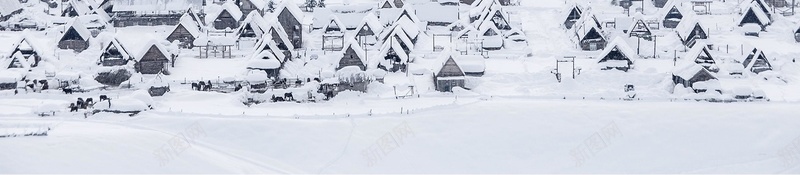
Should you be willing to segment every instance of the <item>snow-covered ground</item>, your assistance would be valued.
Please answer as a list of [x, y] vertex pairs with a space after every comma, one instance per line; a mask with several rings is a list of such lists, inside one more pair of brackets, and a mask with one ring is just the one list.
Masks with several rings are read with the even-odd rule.
[[[263, 116], [220, 115], [162, 112], [148, 112], [135, 117], [101, 114], [85, 119], [81, 116], [65, 116], [38, 118], [15, 115], [1, 117], [0, 127], [47, 126], [51, 129], [47, 136], [0, 138], [0, 170], [5, 173], [590, 173], [796, 173], [800, 171], [795, 161], [781, 151], [791, 146], [800, 133], [795, 115], [799, 112], [794, 103], [753, 103], [713, 104], [698, 102], [559, 100], [542, 100], [523, 98], [498, 98], [479, 100], [472, 96], [449, 101], [449, 105], [430, 108], [399, 114], [323, 117], [319, 119], [276, 118]], [[306, 105], [284, 104], [283, 109], [305, 110]], [[331, 106], [354, 106], [345, 102], [332, 102]], [[355, 105], [352, 113], [361, 112]], [[416, 99], [399, 100], [410, 103]], [[389, 103], [397, 100], [382, 100]]]

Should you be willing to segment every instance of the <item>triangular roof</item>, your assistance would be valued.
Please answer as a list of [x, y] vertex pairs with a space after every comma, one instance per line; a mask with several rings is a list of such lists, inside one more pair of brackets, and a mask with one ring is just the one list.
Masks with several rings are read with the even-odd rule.
[[131, 55], [135, 57], [134, 60], [138, 62], [142, 60], [145, 55], [152, 49], [158, 50], [157, 51], [161, 54], [162, 54], [168, 61], [171, 56], [169, 55], [169, 51], [160, 43], [155, 40], [151, 40], [147, 45], [146, 43], [145, 48], [144, 48], [138, 52], [139, 53], [135, 55]]
[[438, 69], [434, 70], [436, 78], [437, 77], [462, 77], [466, 76], [462, 69], [455, 60], [451, 53], [439, 68], [438, 66]]
[[[344, 63], [348, 63], [349, 62], [345, 56], [347, 52], [352, 51], [355, 53], [358, 58], [357, 60], [359, 61], [362, 66], [366, 67], [368, 64], [365, 50], [359, 46], [358, 42], [352, 39], [348, 39], [347, 44], [343, 48], [340, 53], [341, 56], [339, 57], [338, 61], [336, 61], [337, 64], [337, 70], [345, 67], [339, 67], [338, 66], [340, 66]], [[348, 65], [347, 67], [352, 66], [356, 66], [354, 65]]]
[[701, 29], [703, 32], [707, 34], [706, 28], [704, 27], [696, 17], [684, 17], [683, 19], [678, 25], [675, 29], [677, 33], [682, 40], [687, 40], [690, 36], [693, 31], [697, 28]]
[[71, 30], [72, 31], [76, 32], [84, 41], [87, 41], [92, 38], [91, 32], [87, 29], [79, 19], [80, 18], [75, 18], [66, 25], [67, 29], [59, 38], [59, 41], [64, 39], [68, 33], [69, 34]]
[[750, 2], [755, 2], [759, 9], [765, 13], [769, 19], [772, 19], [772, 14], [773, 16], [774, 12], [771, 7], [769, 3], [768, 3], [763, 0], [753, 0]]
[[405, 44], [407, 46], [412, 49], [414, 48], [415, 44], [409, 36], [402, 28], [396, 26], [396, 30], [392, 30], [392, 32], [382, 38], [384, 43], [393, 40], [400, 40], [397, 42], [401, 42], [401, 44]]
[[674, 69], [673, 70], [673, 75], [681, 78], [682, 79], [687, 81], [699, 76], [709, 76], [714, 78], [712, 79], [717, 79], [714, 75], [710, 73], [707, 69], [700, 65], [696, 64], [692, 62], [691, 63], [687, 62], [686, 64], [679, 66]]
[[342, 32], [346, 31], [346, 27], [343, 22], [339, 19], [337, 15], [333, 14], [331, 17], [328, 21], [323, 30], [323, 32], [328, 32], [328, 29], [334, 29], [338, 32]]
[[128, 60], [131, 59], [132, 55], [131, 54], [125, 46], [119, 41], [117, 37], [114, 37], [114, 38], [110, 40], [111, 41], [107, 43], [104, 48], [103, 51], [104, 52], [108, 51], [111, 47], [116, 48], [117, 51], [122, 55], [124, 60]]
[[361, 31], [366, 29], [364, 28], [371, 30], [373, 34], [377, 36], [378, 35], [383, 31], [383, 27], [380, 22], [378, 18], [372, 13], [368, 13], [362, 20], [358, 26], [355, 30], [356, 32], [360, 32]]
[[635, 17], [634, 19], [634, 23], [630, 25], [627, 31], [629, 34], [635, 32], [639, 32], [652, 33], [650, 27], [644, 21], [641, 17]]
[[[255, 48], [255, 51], [251, 59], [260, 59], [265, 57], [270, 58], [275, 58], [282, 63], [283, 62], [285, 61], [285, 55], [278, 47], [277, 43], [276, 43], [270, 38], [265, 38], [258, 42]], [[269, 35], [264, 35], [267, 36]]]
[[395, 21], [400, 21], [400, 19], [406, 17], [412, 22], [416, 24], [417, 23], [421, 22], [421, 21], [415, 12], [411, 5], [402, 7], [403, 10], [402, 11], [396, 19]]
[[687, 15], [690, 15], [694, 13], [694, 12], [689, 9], [684, 8], [677, 3], [671, 3], [669, 4], [660, 10], [660, 19], [666, 19], [668, 15], [670, 15], [672, 13], [677, 13], [683, 17], [680, 19], [684, 19]]
[[287, 46], [288, 50], [293, 50], [295, 47], [289, 38], [288, 33], [286, 33], [286, 31], [283, 27], [277, 20], [278, 19], [274, 19], [271, 21], [267, 22], [266, 34], [262, 38], [267, 39], [273, 40], [275, 36], [272, 35], [277, 35], [279, 40], [280, 40]]
[[584, 30], [580, 30], [583, 32], [580, 32], [576, 33], [576, 34], [578, 41], [580, 41], [584, 40], [586, 36], [592, 36], [596, 35], [600, 37], [601, 39], [606, 40], [602, 33], [600, 31], [602, 30], [594, 26], [592, 26], [589, 28]]
[[397, 40], [392, 40], [392, 41], [384, 43], [381, 47], [379, 54], [379, 56], [382, 56], [381, 59], [390, 53], [390, 51], [394, 51], [397, 56], [401, 59], [401, 62], [409, 62], [410, 60], [409, 53], [408, 51], [407, 53]]
[[291, 15], [295, 17], [298, 22], [302, 23], [304, 19], [304, 14], [302, 11], [293, 0], [282, 0], [282, 2], [276, 9], [275, 13], [274, 13], [276, 16], [284, 12], [284, 11], [288, 11]]
[[687, 60], [689, 60], [694, 63], [701, 55], [709, 58], [713, 60], [715, 60], [713, 56], [710, 53], [706, 43], [701, 41], [696, 44], [688, 51], [686, 53], [683, 58]]
[[30, 69], [30, 68], [32, 64], [20, 53], [22, 52], [15, 52], [10, 58], [8, 62], [6, 64], [0, 65], [0, 66], [4, 66], [5, 68], [10, 69], [12, 68], [12, 64], [16, 61], [19, 62], [21, 67], [16, 67], [19, 68], [26, 69]]
[[767, 65], [767, 66], [771, 68], [772, 66], [771, 64], [765, 55], [762, 50], [754, 48], [753, 52], [747, 55], [745, 55], [743, 60], [742, 61], [744, 68], [748, 70], [752, 69], [758, 59], [759, 60], [764, 61]]
[[184, 14], [179, 20], [179, 24], [175, 26], [168, 35], [170, 35], [174, 33], [182, 27], [187, 30], [190, 34], [196, 38], [201, 34], [200, 30], [200, 26], [197, 26], [197, 23], [193, 20], [191, 16], [187, 14]]
[[476, 26], [480, 26], [477, 28], [481, 28], [485, 25], [492, 25], [499, 28], [499, 26], [496, 26], [495, 21], [495, 16], [499, 17], [502, 21], [500, 22], [510, 25], [507, 27], [511, 28], [510, 23], [508, 16], [505, 12], [501, 10], [503, 8], [489, 8], [492, 10], [488, 12], [490, 13], [485, 13], [478, 22], [481, 22]]
[[749, 4], [745, 10], [745, 12], [741, 15], [737, 21], [739, 25], [740, 26], [744, 25], [746, 21], [743, 21], [749, 17], [747, 16], [754, 16], [762, 27], [767, 25], [771, 23], [771, 21], [769, 17], [763, 12], [765, 11], [760, 10], [757, 4], [758, 3], [753, 2]]
[[43, 51], [39, 46], [34, 44], [35, 43], [31, 43], [27, 37], [27, 35], [26, 35], [22, 37], [21, 37], [14, 42], [12, 44], [8, 53], [12, 54], [16, 51], [19, 50], [23, 50], [30, 49], [37, 53], [41, 55], [42, 54], [41, 51]]
[[620, 37], [616, 37], [613, 41], [608, 44], [600, 54], [600, 55], [597, 57], [601, 59], [597, 62], [603, 62], [607, 61], [605, 57], [613, 51], [615, 51], [619, 52], [624, 56], [630, 61], [634, 61], [632, 59], [639, 58], [638, 54]]
[[393, 0], [384, 0], [379, 4], [379, 8], [396, 8], [395, 4], [394, 4]]
[[240, 36], [248, 26], [249, 27], [256, 33], [256, 36], [260, 37], [265, 33], [268, 28], [268, 25], [266, 20], [256, 11], [251, 11], [247, 16], [241, 23], [238, 30], [237, 30]]
[[[479, 31], [479, 36], [502, 36], [502, 32], [496, 27], [493, 25], [486, 25], [481, 27]], [[494, 34], [491, 33], [493, 32]]]
[[209, 24], [213, 24], [213, 21], [220, 17], [222, 14], [227, 12], [232, 17], [238, 21], [243, 19], [243, 13], [239, 7], [231, 1], [227, 1], [229, 2], [224, 3], [218, 11], [213, 12], [209, 13], [206, 17], [206, 23]]

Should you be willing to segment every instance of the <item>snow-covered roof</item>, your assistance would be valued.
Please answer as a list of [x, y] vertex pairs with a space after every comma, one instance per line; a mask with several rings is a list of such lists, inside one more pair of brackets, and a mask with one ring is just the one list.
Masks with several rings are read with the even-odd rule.
[[402, 28], [396, 27], [397, 29], [392, 31], [392, 32], [384, 37], [382, 37], [384, 43], [392, 40], [396, 40], [399, 39], [399, 41], [407, 46], [411, 49], [413, 49], [415, 45], [415, 43], [409, 37]]
[[697, 64], [692, 61], [693, 62], [684, 62], [684, 64], [678, 66], [674, 69], [673, 70], [673, 75], [677, 76], [685, 80], [689, 80], [693, 78], [695, 76], [703, 71], [707, 72], [708, 74], [708, 70], [702, 66], [698, 64]]
[[[207, 24], [211, 24], [224, 12], [228, 12], [233, 18], [237, 20], [237, 21], [242, 19], [243, 15], [243, 13], [239, 7], [231, 1], [229, 1], [216, 8], [206, 8], [209, 9], [213, 9], [212, 12], [207, 12], [208, 16], [206, 16], [205, 21]], [[213, 4], [208, 6], [209, 7], [217, 6]]]
[[[279, 49], [277, 44], [269, 37], [265, 37], [256, 44], [255, 51], [251, 59], [262, 59], [266, 57], [267, 58], [274, 58], [282, 62], [285, 57], [285, 54]], [[268, 36], [270, 35], [266, 35], [264, 36]]]
[[676, 31], [681, 38], [685, 40], [688, 39], [689, 36], [696, 26], [699, 26], [701, 30], [705, 31], [706, 30], [700, 22], [697, 17], [690, 17], [684, 16], [684, 17], [681, 21], [676, 27]]
[[23, 69], [23, 72], [30, 70], [31, 63], [19, 52], [15, 52], [10, 58], [6, 58], [0, 59], [0, 68], [7, 68], [11, 69], [11, 64], [13, 64], [15, 60], [18, 61], [21, 67], [16, 67]]
[[302, 23], [304, 20], [304, 14], [297, 4], [294, 0], [282, 0], [282, 3], [276, 8], [276, 12], [274, 13], [276, 16], [284, 11], [287, 11], [293, 15], [297, 20], [297, 21]]
[[113, 46], [114, 47], [116, 48], [118, 52], [122, 55], [123, 59], [126, 60], [130, 59], [131, 57], [129, 50], [119, 41], [117, 37], [112, 38], [107, 44], [103, 45], [105, 46], [103, 51], [104, 51]]
[[603, 62], [605, 61], [603, 58], [610, 53], [616, 49], [618, 51], [632, 61], [634, 59], [639, 58], [638, 54], [626, 43], [624, 39], [620, 37], [616, 37], [612, 42], [610, 42], [600, 54], [598, 58], [601, 58], [599, 62]]
[[256, 36], [260, 37], [265, 33], [268, 28], [268, 25], [266, 20], [256, 11], [251, 11], [245, 18], [241, 23], [238, 30], [237, 31], [241, 34], [248, 25], [253, 29], [256, 35]]
[[270, 59], [254, 59], [250, 60], [247, 66], [248, 69], [276, 69], [280, 68], [281, 64], [279, 60], [276, 58], [269, 58], [274, 56], [273, 54], [267, 53], [262, 53], [263, 57], [266, 57]]
[[673, 9], [677, 10], [679, 14], [683, 16], [682, 20], [687, 18], [685, 17], [689, 16], [693, 16], [696, 14], [693, 10], [683, 6], [682, 5], [679, 0], [669, 0], [669, 2], [662, 8], [658, 11], [661, 20], [666, 19], [666, 17]]
[[380, 22], [377, 16], [376, 16], [372, 13], [367, 13], [361, 21], [355, 31], [357, 32], [360, 31], [366, 26], [370, 29], [371, 29], [374, 34], [380, 34], [383, 30], [383, 26]]
[[712, 90], [721, 90], [722, 88], [722, 86], [718, 79], [711, 79], [713, 80], [702, 81], [693, 83], [692, 86], [693, 89]]
[[[288, 50], [293, 50], [295, 47], [290, 40], [287, 32], [286, 31], [276, 18], [273, 18], [273, 20], [267, 22], [267, 30], [264, 31], [268, 32], [263, 36], [265, 40], [266, 39], [273, 39], [272, 32], [276, 33], [280, 38], [279, 39], [287, 46]], [[270, 19], [270, 17], [265, 17], [265, 19]]]
[[388, 42], [384, 42], [380, 49], [379, 56], [386, 56], [389, 52], [392, 49], [401, 60], [401, 62], [406, 62], [410, 61], [409, 53], [408, 53], [404, 50], [400, 44], [400, 42], [396, 40], [392, 40]]
[[[479, 36], [503, 36], [501, 32], [496, 26], [492, 25], [484, 25], [479, 28]], [[493, 31], [495, 35], [491, 35], [491, 32], [489, 31]]]
[[[367, 61], [366, 52], [363, 48], [361, 48], [358, 42], [354, 39], [348, 39], [347, 43], [345, 45], [341, 51], [341, 55], [343, 55], [348, 51], [346, 50], [351, 49], [354, 51], [361, 61], [363, 63], [366, 65], [368, 65]], [[343, 57], [339, 57], [339, 60], [343, 59]], [[335, 63], [339, 63], [338, 59]]]
[[760, 21], [762, 26], [770, 24], [771, 22], [770, 18], [765, 14], [763, 10], [760, 9], [758, 4], [755, 2], [751, 2], [747, 7], [742, 15], [737, 19], [737, 23], [741, 25], [743, 21], [749, 15], [747, 14], [751, 14], [755, 15], [756, 19]]
[[0, 4], [2, 4], [2, 6], [0, 6], [0, 16], [5, 16], [9, 15], [18, 10], [21, 10], [22, 8], [20, 1], [16, 0], [0, 0]]
[[16, 42], [13, 42], [7, 53], [9, 54], [13, 54], [13, 53], [16, 49], [25, 50], [32, 50], [37, 53], [41, 55], [43, 50], [41, 49], [39, 45], [37, 45], [29, 40], [27, 35], [23, 35], [23, 36], [16, 40]]
[[66, 25], [67, 30], [61, 35], [60, 39], [63, 39], [69, 32], [67, 31], [72, 30], [73, 30], [80, 35], [80, 37], [87, 41], [92, 38], [91, 32], [86, 28], [80, 18], [74, 18], [73, 20]]
[[648, 32], [652, 31], [645, 21], [644, 20], [640, 13], [634, 17], [634, 23], [629, 26], [627, 32], [627, 33], [636, 32]]
[[143, 48], [138, 52], [134, 55], [131, 55], [135, 57], [134, 60], [137, 61], [137, 62], [141, 60], [149, 50], [151, 47], [155, 46], [159, 51], [165, 58], [170, 58], [169, 52], [167, 48], [159, 42], [155, 40], [150, 40], [145, 46], [144, 48]]
[[382, 0], [379, 4], [379, 8], [396, 8], [396, 6], [393, 1], [395, 0]]
[[502, 19], [503, 20], [510, 25], [510, 21], [508, 21], [508, 14], [501, 10], [503, 8], [497, 7], [499, 8], [489, 8], [492, 10], [488, 13], [486, 13], [477, 21], [475, 21], [479, 24], [477, 24], [478, 28], [480, 28], [486, 25], [490, 25], [494, 26], [496, 24], [493, 22], [494, 18], [493, 17], [497, 14], [499, 14]]
[[323, 31], [327, 31], [328, 29], [335, 28], [339, 28], [335, 30], [337, 30], [340, 32], [345, 32], [347, 27], [344, 24], [337, 16], [338, 15], [332, 15], [328, 22], [325, 26], [323, 30]]
[[[694, 62], [701, 54], [705, 54], [708, 53], [709, 55], [707, 56], [711, 56], [710, 53], [711, 52], [708, 52], [707, 44], [703, 41], [698, 41], [691, 49], [687, 51], [683, 58], [687, 60], [691, 60], [691, 62]], [[711, 57], [712, 59], [714, 58], [712, 57]]]
[[[441, 66], [438, 66], [434, 67], [433, 71], [438, 80], [443, 80], [442, 76], [443, 77], [455, 77], [457, 78], [455, 79], [464, 78], [464, 72], [462, 68], [454, 58], [456, 56], [453, 56], [458, 54], [454, 53], [450, 53], [448, 54], [443, 54], [441, 55], [439, 59], [444, 61], [441, 62]], [[440, 75], [444, 73], [443, 72], [444, 68], [449, 65], [457, 67], [460, 75], [456, 76]], [[444, 57], [443, 60], [441, 57]]]
[[[187, 13], [180, 18], [179, 25], [174, 26], [172, 31], [175, 32], [178, 28], [179, 26], [183, 26], [190, 34], [196, 38], [200, 36], [201, 33], [199, 27], [201, 26], [197, 26], [198, 23], [194, 21], [192, 17]], [[170, 36], [171, 33], [166, 34]]]
[[146, 13], [161, 14], [175, 12], [181, 12], [185, 10], [189, 7], [194, 7], [201, 8], [204, 0], [113, 0], [113, 11], [116, 12], [126, 12], [126, 11], [138, 13]]
[[462, 71], [467, 72], [474, 73], [485, 72], [486, 65], [485, 64], [485, 58], [479, 55], [460, 55], [455, 58], [456, 61], [462, 69]]
[[421, 21], [428, 22], [440, 22], [451, 23], [459, 20], [459, 6], [442, 6], [437, 3], [425, 3], [427, 4], [414, 5], [414, 9], [416, 10], [417, 16]]
[[14, 83], [20, 81], [21, 81], [24, 76], [20, 73], [15, 71], [4, 70], [0, 70], [0, 83]]

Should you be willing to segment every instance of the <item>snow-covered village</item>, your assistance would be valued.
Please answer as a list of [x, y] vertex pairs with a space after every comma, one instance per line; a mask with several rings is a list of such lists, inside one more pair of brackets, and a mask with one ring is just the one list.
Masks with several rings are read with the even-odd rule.
[[0, 174], [36, 173], [135, 173], [295, 174], [494, 173], [550, 174], [555, 173], [800, 173], [800, 17], [800, 1], [790, 0], [0, 0]]

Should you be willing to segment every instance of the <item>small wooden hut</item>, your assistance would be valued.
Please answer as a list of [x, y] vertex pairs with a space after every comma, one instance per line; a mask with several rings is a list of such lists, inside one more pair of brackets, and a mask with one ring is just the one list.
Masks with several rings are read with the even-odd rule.
[[200, 30], [200, 26], [195, 25], [197, 24], [189, 14], [184, 14], [181, 18], [179, 23], [175, 26], [170, 34], [166, 38], [167, 41], [177, 41], [181, 42], [180, 47], [185, 48], [192, 48], [194, 47], [193, 43], [201, 34]]
[[78, 18], [76, 18], [67, 24], [65, 32], [63, 33], [58, 42], [58, 48], [63, 49], [68, 49], [73, 50], [77, 52], [81, 52], [89, 47], [89, 41], [92, 37], [91, 33], [83, 24]]
[[116, 37], [109, 42], [108, 42], [104, 48], [103, 52], [100, 56], [98, 63], [103, 66], [117, 66], [126, 65], [132, 58], [129, 51], [123, 45]]
[[144, 74], [157, 74], [162, 73], [168, 75], [168, 69], [170, 61], [173, 57], [164, 46], [156, 41], [151, 41], [137, 56], [135, 59], [136, 62], [134, 66], [137, 72]]
[[466, 75], [459, 65], [458, 65], [453, 56], [448, 56], [447, 60], [443, 64], [438, 70], [434, 70], [434, 76], [433, 74], [434, 83], [436, 90], [442, 92], [452, 92], [452, 88], [459, 87], [464, 88], [466, 83]]
[[617, 37], [604, 49], [598, 57], [600, 58], [598, 62], [602, 70], [607, 70], [614, 69], [623, 71], [627, 72], [629, 70], [633, 68], [633, 60], [639, 57], [633, 49], [621, 38]]

